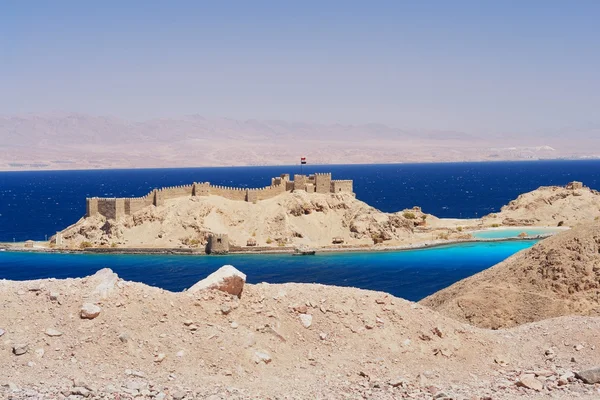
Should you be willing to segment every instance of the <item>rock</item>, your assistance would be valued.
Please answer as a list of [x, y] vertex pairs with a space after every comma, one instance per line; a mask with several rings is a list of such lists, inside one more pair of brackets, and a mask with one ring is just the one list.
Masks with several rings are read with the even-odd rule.
[[574, 349], [577, 351], [581, 351], [584, 347], [583, 345], [579, 344], [575, 346], [574, 345]]
[[535, 377], [533, 374], [523, 374], [517, 383], [517, 386], [523, 387], [534, 390], [539, 391], [543, 390], [543, 383], [537, 379]]
[[44, 349], [43, 348], [39, 348], [35, 350], [35, 353], [38, 358], [43, 358], [43, 357], [45, 353]]
[[0, 337], [1, 337], [5, 334], [5, 330], [0, 328]]
[[229, 305], [225, 304], [222, 304], [220, 308], [222, 314], [225, 315], [229, 314], [231, 311], [231, 307]]
[[186, 394], [185, 392], [181, 391], [175, 391], [172, 395], [173, 400], [181, 400], [185, 398]]
[[26, 344], [15, 344], [13, 347], [13, 353], [18, 356], [27, 353], [28, 349], [28, 345]]
[[262, 362], [263, 363], [267, 364], [271, 362], [272, 360], [271, 356], [268, 354], [264, 352], [257, 351], [256, 353], [255, 351], [255, 363], [258, 364]]
[[299, 317], [302, 324], [305, 328], [309, 328], [312, 324], [312, 315], [306, 314], [300, 314]]
[[321, 332], [320, 334], [319, 332], [319, 337], [321, 340], [325, 340], [327, 338], [327, 334], [323, 332]]
[[206, 278], [198, 282], [188, 289], [187, 293], [196, 293], [203, 290], [216, 289], [236, 296], [239, 298], [241, 296], [246, 279], [246, 275], [230, 265], [225, 265]]
[[235, 321], [231, 322], [231, 325], [230, 325], [232, 329], [237, 329], [239, 326], [240, 325], [236, 322]]
[[130, 339], [131, 338], [129, 333], [125, 332], [123, 332], [118, 336], [119, 340], [123, 343], [127, 343]]
[[181, 350], [176, 353], [176, 357], [179, 357], [180, 358], [184, 356], [185, 354], [186, 353], [182, 350]]
[[308, 312], [308, 308], [307, 306], [303, 304], [304, 305], [299, 305], [293, 306], [293, 310], [298, 313], [302, 314], [306, 314]]
[[134, 390], [139, 391], [146, 389], [149, 385], [145, 382], [135, 381], [131, 380], [126, 382], [125, 387], [130, 390]]
[[93, 319], [99, 316], [101, 309], [100, 307], [94, 304], [90, 303], [86, 303], [81, 307], [80, 314], [81, 318], [84, 319]]
[[16, 393], [20, 392], [20, 388], [16, 384], [12, 382], [8, 382], [6, 386], [8, 386], [9, 390], [14, 393]]
[[53, 328], [47, 328], [45, 332], [46, 335], [52, 337], [57, 337], [62, 336], [62, 332], [59, 331]]
[[98, 271], [88, 279], [93, 283], [97, 285], [91, 293], [92, 297], [101, 299], [105, 299], [115, 290], [115, 286], [119, 279], [118, 275], [108, 268], [105, 268]]
[[595, 384], [600, 383], [600, 367], [595, 368], [587, 370], [578, 372], [579, 373], [575, 373], [575, 377], [583, 381], [584, 383], [589, 384]]
[[166, 354], [162, 353], [160, 353], [156, 355], [154, 362], [160, 363], [166, 358]]
[[90, 395], [90, 391], [87, 389], [83, 387], [73, 387], [70, 392], [72, 395], [76, 395], [86, 397]]
[[193, 324], [193, 320], [187, 319], [189, 320], [184, 321], [184, 325], [187, 326], [189, 326]]
[[49, 299], [52, 301], [57, 301], [59, 296], [59, 293], [55, 292], [50, 292], [49, 295]]
[[405, 384], [405, 380], [402, 378], [395, 378], [389, 381], [389, 385], [393, 387], [403, 386]]

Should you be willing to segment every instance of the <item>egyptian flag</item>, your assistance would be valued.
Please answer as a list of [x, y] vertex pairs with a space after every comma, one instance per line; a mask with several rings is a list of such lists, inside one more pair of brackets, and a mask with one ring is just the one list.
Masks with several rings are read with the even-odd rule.
[[306, 157], [301, 157], [301, 165], [305, 165], [306, 163]]

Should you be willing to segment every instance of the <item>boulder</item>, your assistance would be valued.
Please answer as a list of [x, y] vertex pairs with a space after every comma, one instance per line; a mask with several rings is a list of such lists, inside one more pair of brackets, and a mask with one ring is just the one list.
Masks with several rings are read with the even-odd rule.
[[92, 319], [97, 318], [101, 311], [101, 308], [98, 306], [94, 304], [90, 303], [85, 303], [81, 308], [80, 313], [80, 317], [83, 319]]
[[246, 280], [246, 275], [230, 265], [225, 265], [204, 279], [198, 282], [188, 289], [188, 293], [194, 293], [205, 290], [215, 289], [240, 297]]
[[91, 283], [96, 285], [94, 289], [91, 293], [92, 298], [105, 299], [114, 291], [115, 286], [119, 279], [118, 275], [108, 268], [105, 268], [98, 271], [93, 275], [89, 279]]
[[598, 368], [588, 369], [590, 370], [581, 371], [575, 374], [575, 377], [583, 381], [584, 383], [589, 384], [596, 384], [600, 383], [600, 367], [596, 367]]

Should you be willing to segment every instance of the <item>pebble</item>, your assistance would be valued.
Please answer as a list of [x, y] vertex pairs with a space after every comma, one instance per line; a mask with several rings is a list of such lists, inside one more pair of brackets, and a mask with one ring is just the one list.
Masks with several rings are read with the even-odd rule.
[[321, 332], [320, 334], [319, 332], [319, 337], [321, 340], [325, 340], [327, 338], [327, 334], [323, 332]]
[[271, 356], [268, 354], [264, 352], [257, 351], [256, 353], [255, 351], [255, 363], [258, 364], [262, 362], [266, 364], [270, 363], [272, 360]]
[[182, 350], [178, 351], [178, 353], [177, 351], [176, 356], [180, 358], [184, 356], [185, 354], [186, 353]]
[[27, 353], [28, 349], [28, 345], [26, 344], [17, 344], [13, 346], [13, 353], [18, 356]]
[[237, 322], [233, 321], [230, 326], [232, 327], [230, 328], [236, 329], [240, 326], [239, 325]]
[[35, 353], [38, 358], [42, 358], [44, 356], [45, 352], [43, 348], [39, 348], [35, 350]]
[[402, 378], [398, 377], [389, 381], [389, 385], [393, 387], [403, 386], [405, 384], [405, 380]]
[[127, 343], [130, 339], [130, 337], [129, 333], [125, 332], [123, 333], [122, 333], [118, 336], [119, 340], [123, 343]]
[[45, 334], [50, 337], [57, 337], [62, 336], [62, 332], [59, 331], [53, 328], [48, 328], [47, 330], [46, 328]]
[[220, 309], [222, 314], [225, 315], [229, 314], [231, 311], [231, 307], [229, 305], [225, 304], [223, 304]]
[[581, 351], [584, 347], [583, 345], [579, 344], [577, 345], [573, 348], [577, 351]]
[[154, 361], [158, 363], [162, 362], [166, 357], [166, 354], [162, 353], [158, 353], [160, 354], [157, 354]]
[[58, 300], [59, 294], [56, 292], [51, 292], [50, 291], [49, 298], [52, 301], [56, 301]]
[[186, 394], [185, 392], [181, 391], [177, 391], [172, 394], [172, 396], [173, 400], [181, 400], [185, 398]]
[[93, 319], [99, 316], [101, 309], [100, 307], [94, 304], [90, 303], [86, 303], [81, 307], [80, 314], [81, 318], [84, 319]]
[[312, 315], [306, 314], [300, 314], [299, 317], [302, 324], [305, 328], [309, 328], [312, 324]]
[[0, 328], [0, 337], [1, 337], [5, 334], [5, 330]]

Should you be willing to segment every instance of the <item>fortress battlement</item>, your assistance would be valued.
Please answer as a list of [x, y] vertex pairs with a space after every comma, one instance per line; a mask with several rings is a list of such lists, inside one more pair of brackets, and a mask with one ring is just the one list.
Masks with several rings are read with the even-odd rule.
[[86, 199], [86, 217], [101, 215], [109, 219], [118, 219], [136, 212], [146, 207], [163, 205], [166, 200], [184, 197], [191, 197], [217, 195], [231, 200], [244, 201], [253, 203], [274, 197], [282, 193], [301, 190], [311, 193], [337, 193], [342, 192], [353, 193], [353, 180], [331, 180], [331, 173], [316, 173], [312, 175], [294, 175], [294, 179], [290, 181], [290, 174], [285, 174], [271, 179], [271, 185], [260, 188], [231, 187], [219, 185], [212, 185], [208, 182], [195, 182], [190, 185], [181, 185], [154, 189], [149, 193], [141, 197], [109, 198], [92, 197]]

